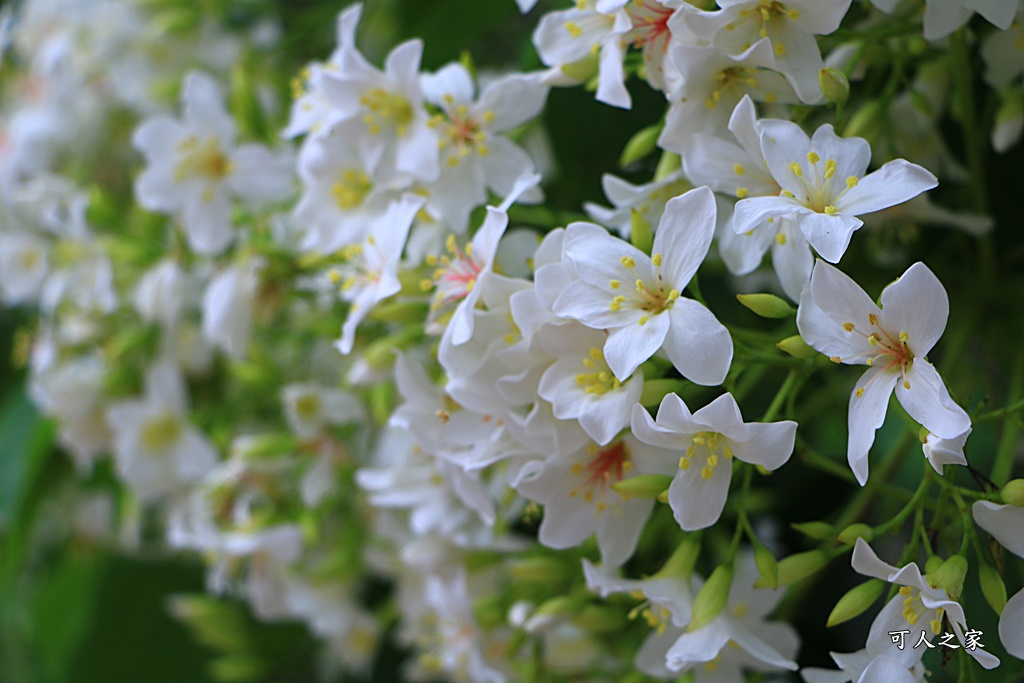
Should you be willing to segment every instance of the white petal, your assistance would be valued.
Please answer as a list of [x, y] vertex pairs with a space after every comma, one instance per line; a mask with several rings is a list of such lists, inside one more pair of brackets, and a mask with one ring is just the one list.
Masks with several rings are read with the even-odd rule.
[[1024, 557], [1024, 508], [1017, 507], [1012, 505], [1000, 505], [990, 501], [976, 501], [973, 505], [972, 510], [975, 521], [979, 526], [993, 536], [1002, 546], [1020, 557]]
[[751, 423], [746, 425], [749, 432], [748, 439], [742, 442], [736, 442], [732, 444], [732, 450], [735, 457], [746, 462], [763, 466], [769, 470], [775, 470], [787, 462], [793, 452], [797, 423], [793, 421], [784, 421], [775, 423]]
[[782, 228], [777, 232], [785, 237], [784, 243], [775, 242], [771, 244], [772, 261], [775, 272], [787, 296], [794, 301], [800, 301], [802, 291], [809, 285], [814, 262], [813, 254], [806, 239], [793, 222], [782, 218]]
[[1008, 653], [1020, 659], [1024, 659], [1024, 591], [1019, 591], [1008, 600], [1000, 617], [998, 628], [1000, 640]]
[[772, 175], [782, 188], [794, 193], [799, 197], [802, 193], [802, 185], [794, 175], [790, 167], [791, 163], [805, 164], [807, 155], [811, 148], [811, 140], [798, 125], [789, 121], [770, 119], [764, 119], [760, 121], [761, 127], [761, 149]]
[[901, 277], [883, 290], [880, 298], [882, 306], [881, 324], [886, 330], [907, 332], [909, 348], [919, 357], [926, 356], [943, 333], [948, 319], [949, 305], [946, 291], [936, 276], [922, 262], [916, 262]]
[[897, 159], [887, 163], [877, 170], [860, 179], [857, 185], [847, 190], [842, 197], [836, 200], [836, 209], [842, 213], [859, 216], [900, 204], [938, 185], [937, 177], [922, 167], [902, 159]]
[[488, 125], [489, 129], [495, 132], [501, 132], [519, 127], [536, 117], [543, 109], [548, 93], [548, 87], [541, 83], [538, 78], [525, 74], [512, 74], [492, 82], [483, 91], [475, 109], [483, 113], [492, 112], [493, 116]]
[[796, 663], [787, 658], [778, 652], [771, 646], [749, 630], [742, 624], [732, 619], [731, 630], [732, 639], [748, 654], [757, 660], [767, 665], [795, 671], [799, 668]]
[[846, 178], [853, 177], [861, 178], [865, 173], [871, 158], [870, 146], [867, 141], [861, 138], [842, 138], [836, 135], [831, 124], [826, 124], [819, 127], [815, 132], [811, 140], [811, 149], [818, 153], [822, 160], [832, 160], [836, 162], [833, 184], [834, 188], [837, 184], [845, 183]]
[[875, 658], [865, 669], [857, 683], [871, 683], [877, 681], [887, 683], [915, 683], [919, 680], [915, 675], [911, 674], [908, 668], [901, 662], [883, 655]]
[[799, 227], [809, 243], [821, 257], [832, 263], [838, 263], [847, 249], [853, 234], [864, 223], [855, 217], [844, 214], [829, 215], [821, 213], [807, 213], [799, 216]]
[[732, 637], [720, 620], [715, 620], [703, 628], [693, 632], [688, 632], [681, 636], [669, 649], [666, 655], [666, 663], [670, 670], [677, 671], [688, 664], [696, 662], [706, 662], [715, 659], [721, 650]]
[[688, 469], [678, 471], [669, 487], [668, 500], [676, 520], [684, 531], [691, 531], [708, 527], [714, 524], [719, 518], [726, 502], [732, 471], [732, 462], [724, 458], [720, 458], [709, 479], [704, 479], [701, 472], [703, 464], [699, 459], [695, 458]]
[[709, 386], [721, 384], [727, 375], [733, 354], [733, 343], [728, 331], [708, 309], [698, 302], [687, 298], [678, 298], [666, 316], [672, 322], [664, 340], [665, 350], [673, 364], [685, 378], [698, 384]]
[[240, 196], [250, 201], [262, 203], [286, 199], [292, 190], [292, 169], [294, 165], [291, 159], [282, 155], [276, 155], [262, 145], [247, 144], [242, 146], [233, 154], [232, 161], [234, 169], [230, 179], [232, 189]]
[[798, 214], [807, 214], [810, 210], [788, 197], [776, 196], [778, 197], [754, 197], [741, 200], [735, 205], [732, 228], [738, 234], [743, 234], [755, 229], [769, 219], [779, 220], [783, 217]]
[[883, 580], [888, 582], [892, 576], [896, 574], [899, 569], [881, 560], [866, 541], [862, 538], [857, 538], [851, 561], [851, 565], [854, 570], [863, 575]]
[[625, 80], [623, 62], [625, 49], [623, 44], [615, 35], [604, 42], [600, 51], [598, 82], [596, 100], [612, 106], [627, 109], [631, 108], [631, 99], [628, 91], [625, 86]]
[[663, 344], [669, 331], [669, 315], [663, 313], [650, 316], [645, 324], [632, 324], [611, 331], [604, 348], [604, 352], [608, 365], [618, 380], [624, 381], [633, 373], [640, 364], [650, 358]]
[[662, 270], [671, 286], [680, 290], [688, 283], [706, 256], [714, 234], [717, 211], [713, 193], [707, 186], [691, 190], [681, 196], [668, 201], [654, 238], [652, 253], [660, 254], [663, 259]]
[[192, 128], [207, 134], [212, 133], [223, 146], [233, 144], [235, 137], [235, 122], [224, 106], [219, 86], [213, 78], [203, 72], [193, 71], [186, 76], [182, 97], [184, 105], [186, 119]]
[[906, 378], [896, 383], [896, 395], [901, 404], [913, 418], [931, 432], [942, 438], [952, 439], [961, 434], [970, 427], [970, 418], [963, 409], [953, 401], [945, 387], [941, 377], [931, 364], [918, 357], [906, 373]]
[[425, 99], [433, 104], [445, 109], [463, 105], [468, 106], [473, 103], [474, 95], [473, 78], [463, 64], [453, 62], [446, 65], [434, 73], [425, 73], [420, 76], [420, 85]]
[[[868, 453], [874, 440], [875, 432], [884, 421], [888, 403], [894, 385], [899, 379], [899, 373], [880, 367], [871, 367], [861, 376], [851, 394], [848, 419], [848, 462], [859, 483], [863, 486], [868, 479]], [[863, 389], [863, 393], [859, 397], [857, 393]]]
[[205, 255], [216, 255], [225, 249], [235, 236], [231, 222], [231, 203], [222, 188], [209, 189], [210, 196], [190, 196], [185, 206], [183, 218], [190, 248]]

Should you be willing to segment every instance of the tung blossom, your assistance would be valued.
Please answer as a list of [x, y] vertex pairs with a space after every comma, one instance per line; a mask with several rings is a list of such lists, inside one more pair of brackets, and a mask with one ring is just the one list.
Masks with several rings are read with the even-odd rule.
[[662, 348], [683, 376], [698, 384], [713, 385], [723, 382], [732, 359], [733, 345], [728, 331], [706, 307], [698, 302], [681, 296], [709, 249], [715, 228], [716, 212], [714, 197], [709, 187], [701, 187], [669, 201], [654, 238], [651, 257], [593, 224], [575, 223], [566, 228], [562, 257], [574, 263], [579, 279], [571, 283], [554, 302], [554, 312], [561, 317], [573, 318], [590, 327], [610, 331], [603, 352], [611, 371], [619, 381], [625, 381], [639, 365]]
[[948, 298], [940, 282], [923, 263], [917, 262], [882, 292], [880, 309], [854, 281], [837, 269], [820, 260], [815, 265], [810, 285], [803, 293], [797, 315], [797, 325], [801, 335], [808, 344], [837, 363], [867, 365], [868, 369], [857, 382], [850, 400], [849, 416], [848, 461], [857, 479], [863, 486], [868, 476], [867, 456], [874, 439], [874, 433], [884, 420], [890, 395], [895, 386], [896, 397], [909, 414], [930, 432], [943, 439], [954, 439], [970, 428], [970, 417], [951, 398], [934, 366], [924, 358], [942, 334], [948, 317]]
[[778, 196], [750, 197], [737, 202], [732, 229], [738, 234], [746, 233], [770, 218], [795, 216], [800, 229], [815, 250], [830, 263], [838, 262], [847, 249], [852, 235], [864, 222], [857, 217], [902, 203], [938, 185], [936, 177], [925, 169], [902, 159], [891, 161], [872, 173], [866, 174], [871, 154], [869, 143], [860, 138], [839, 138], [830, 124], [822, 125], [810, 139], [797, 124], [788, 121], [766, 119], [760, 121], [762, 152], [772, 175], [782, 190]]

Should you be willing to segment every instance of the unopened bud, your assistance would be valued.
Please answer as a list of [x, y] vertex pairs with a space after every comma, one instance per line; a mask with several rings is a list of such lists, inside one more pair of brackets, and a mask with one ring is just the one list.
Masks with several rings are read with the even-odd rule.
[[625, 167], [650, 155], [656, 147], [658, 138], [661, 132], [663, 124], [657, 123], [642, 129], [633, 135], [625, 146], [619, 160], [619, 166]]
[[800, 523], [791, 524], [791, 527], [806, 536], [815, 540], [823, 540], [832, 538], [835, 533], [832, 526], [824, 522], [816, 521]]
[[841, 71], [831, 68], [824, 68], [819, 71], [818, 81], [821, 91], [827, 100], [838, 105], [845, 104], [849, 96], [850, 87], [846, 75]]
[[838, 540], [843, 543], [854, 543], [857, 538], [863, 538], [865, 542], [870, 542], [873, 538], [874, 532], [871, 526], [861, 523], [855, 523], [845, 528], [838, 536]]
[[800, 335], [794, 335], [784, 339], [775, 345], [778, 349], [794, 357], [804, 359], [811, 358], [818, 355], [818, 351], [811, 347], [804, 341]]
[[1002, 101], [996, 113], [991, 139], [993, 147], [997, 152], [1002, 153], [1008, 150], [1020, 139], [1022, 128], [1024, 128], [1024, 98], [1019, 87], [1006, 88], [1000, 96]]
[[567, 76], [581, 83], [590, 80], [597, 72], [599, 61], [598, 55], [589, 54], [584, 58], [574, 63], [563, 65], [560, 70]]
[[868, 609], [879, 598], [887, 583], [878, 579], [873, 579], [864, 582], [849, 590], [836, 604], [829, 616], [826, 625], [830, 627], [843, 623], [858, 616]]
[[394, 408], [395, 398], [395, 388], [393, 384], [388, 382], [383, 382], [372, 385], [369, 389], [367, 398], [371, 416], [376, 424], [381, 425], [386, 424]]
[[961, 555], [955, 555], [948, 558], [931, 576], [936, 587], [944, 589], [951, 599], [958, 600], [962, 591], [963, 585], [968, 569], [967, 559]]
[[737, 294], [736, 296], [740, 303], [756, 314], [762, 317], [776, 319], [785, 318], [795, 314], [795, 310], [786, 301], [775, 295], [767, 293], [756, 293], [754, 294]]
[[508, 572], [512, 579], [525, 582], [533, 582], [549, 584], [563, 580], [568, 576], [569, 568], [560, 560], [553, 557], [541, 557], [530, 557], [514, 560], [508, 565]]
[[1000, 492], [1003, 503], [1020, 507], [1024, 507], [1024, 479], [1014, 479], [1003, 486]]
[[653, 242], [653, 234], [651, 224], [646, 220], [641, 212], [634, 208], [631, 213], [630, 241], [635, 247], [646, 254], [650, 254]]
[[[781, 560], [778, 564], [778, 585], [785, 586], [794, 584], [815, 573], [827, 564], [829, 558], [822, 550], [814, 550], [792, 555]], [[754, 583], [756, 588], [765, 588], [768, 584], [761, 579]]]
[[522, 628], [531, 633], [536, 633], [549, 627], [564, 621], [577, 613], [589, 599], [589, 597], [571, 596], [560, 596], [550, 599], [541, 604], [525, 622]]
[[664, 151], [662, 154], [656, 167], [653, 180], [656, 182], [663, 180], [680, 169], [682, 164], [680, 155], [672, 152]]
[[620, 609], [597, 604], [587, 604], [581, 608], [577, 614], [571, 619], [574, 624], [591, 633], [600, 634], [620, 633], [626, 625], [626, 621]]
[[1005, 585], [1001, 577], [994, 567], [986, 562], [981, 562], [979, 569], [979, 580], [984, 597], [997, 615], [1001, 615], [1005, 606], [1007, 601], [1007, 597]]
[[648, 474], [631, 477], [617, 482], [612, 485], [613, 490], [626, 496], [645, 499], [654, 499], [672, 483], [672, 477], [667, 475]]
[[754, 543], [754, 557], [755, 563], [760, 573], [761, 578], [767, 586], [773, 590], [777, 589], [778, 583], [778, 563], [772, 552], [765, 546], [760, 543]]
[[925, 574], [932, 574], [936, 572], [943, 562], [941, 557], [932, 555], [927, 558], [925, 565]]
[[667, 578], [684, 577], [688, 580], [691, 575], [700, 551], [700, 543], [693, 538], [689, 538], [679, 545], [665, 564], [652, 578]]
[[687, 630], [691, 632], [695, 632], [712, 622], [720, 614], [727, 604], [733, 578], [733, 566], [724, 563], [716, 568], [695, 599], [692, 611], [691, 622]]

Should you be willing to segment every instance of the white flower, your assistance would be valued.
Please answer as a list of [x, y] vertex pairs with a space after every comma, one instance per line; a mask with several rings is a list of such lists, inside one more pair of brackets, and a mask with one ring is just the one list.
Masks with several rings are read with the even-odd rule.
[[[1024, 557], [1024, 508], [1011, 505], [1001, 505], [988, 501], [979, 500], [973, 504], [972, 511], [975, 522], [986, 531], [1002, 546], [1019, 557]], [[1000, 617], [998, 628], [1000, 639], [1007, 651], [1015, 657], [1024, 659], [1024, 589], [1011, 597], [1007, 602]]]
[[[535, 74], [511, 74], [490, 82], [476, 99], [472, 76], [463, 65], [452, 63], [433, 74], [423, 75], [421, 82], [426, 98], [440, 108], [442, 112], [430, 121], [439, 138], [442, 164], [439, 177], [427, 187], [431, 206], [458, 232], [464, 231], [472, 208], [485, 202], [488, 188], [500, 196], [509, 196], [519, 179], [534, 172], [534, 163], [526, 152], [501, 134], [519, 127], [536, 117], [544, 106], [548, 89]], [[543, 198], [538, 189], [532, 188], [522, 200], [533, 204]]]
[[736, 205], [733, 226], [735, 233], [745, 233], [770, 218], [795, 215], [801, 230], [814, 249], [829, 262], [838, 263], [849, 244], [852, 234], [864, 223], [856, 217], [904, 202], [937, 185], [936, 177], [923, 168], [901, 159], [888, 162], [875, 172], [865, 175], [870, 159], [870, 146], [862, 138], [838, 138], [830, 124], [822, 125], [810, 139], [798, 125], [788, 121], [767, 119], [761, 121], [761, 148], [773, 177], [782, 189], [779, 197], [754, 197], [743, 199]]
[[828, 35], [838, 28], [850, 5], [851, 0], [787, 0], [783, 2], [764, 2], [760, 0], [719, 0], [718, 4], [722, 9], [716, 12], [690, 12], [685, 15], [690, 30], [696, 35], [709, 37], [716, 47], [729, 54], [739, 54], [766, 36], [771, 43], [777, 69], [787, 76], [804, 102], [813, 103], [822, 99], [818, 81], [818, 73], [824, 66], [814, 35]]
[[145, 396], [139, 399], [123, 401], [109, 407], [107, 421], [114, 435], [114, 457], [120, 477], [144, 500], [153, 500], [201, 478], [217, 462], [217, 454], [210, 442], [188, 422], [186, 387], [178, 369], [164, 360], [152, 367], [147, 375]]
[[359, 421], [364, 415], [365, 411], [361, 402], [356, 396], [342, 390], [311, 383], [294, 383], [283, 387], [282, 396], [286, 418], [290, 427], [295, 434], [304, 439], [313, 439], [328, 425], [349, 423]]
[[611, 485], [636, 474], [664, 473], [674, 458], [669, 451], [644, 444], [627, 434], [603, 448], [593, 443], [566, 457], [552, 457], [545, 462], [535, 461], [525, 465], [516, 486], [520, 494], [543, 505], [546, 510], [537, 536], [542, 544], [552, 548], [561, 549], [576, 547], [595, 532], [603, 563], [607, 566], [619, 566], [631, 557], [654, 503], [652, 499], [630, 498], [614, 490]]
[[[852, 568], [859, 573], [902, 586], [898, 593], [883, 609], [873, 623], [868, 638], [868, 651], [874, 651], [878, 643], [892, 643], [888, 632], [906, 630], [908, 626], [925, 625], [936, 635], [941, 633], [943, 614], [948, 620], [962, 646], [966, 627], [966, 617], [960, 604], [951, 598], [946, 589], [935, 584], [934, 578], [922, 576], [917, 564], [912, 562], [899, 569], [880, 560], [863, 538], [858, 538], [852, 555]], [[890, 655], [908, 668], [915, 665], [923, 651], [906, 646], [903, 650], [890, 650]], [[991, 669], [999, 665], [999, 659], [980, 648], [966, 650], [985, 668]]]
[[11, 305], [27, 303], [38, 297], [49, 269], [49, 244], [39, 236], [25, 232], [0, 233], [0, 298], [6, 304]]
[[893, 387], [901, 404], [914, 419], [940, 438], [952, 439], [961, 435], [970, 427], [970, 419], [964, 410], [952, 400], [935, 368], [924, 358], [942, 334], [948, 317], [948, 298], [940, 282], [923, 263], [916, 263], [881, 293], [881, 310], [854, 281], [837, 269], [819, 260], [815, 265], [810, 285], [802, 295], [797, 316], [797, 327], [807, 343], [836, 362], [869, 365], [868, 369], [856, 384], [850, 400], [849, 418], [848, 461], [857, 479], [863, 486], [868, 476], [868, 452], [874, 439], [874, 432], [882, 424]]
[[199, 253], [216, 254], [223, 250], [233, 238], [231, 215], [231, 199], [234, 195], [253, 202], [264, 202], [286, 198], [291, 188], [291, 164], [289, 160], [275, 155], [262, 145], [250, 144], [235, 147], [236, 129], [234, 121], [224, 107], [217, 84], [206, 74], [192, 72], [186, 77], [182, 97], [184, 121], [167, 116], [148, 118], [135, 131], [132, 144], [146, 156], [147, 166], [136, 181], [136, 196], [141, 206], [150, 210], [178, 214], [182, 218], [190, 247]]
[[966, 441], [972, 430], [968, 428], [965, 432], [951, 439], [945, 439], [929, 433], [922, 445], [923, 453], [937, 474], [943, 475], [943, 464], [968, 465], [963, 449]]
[[726, 393], [695, 413], [691, 413], [683, 401], [675, 394], [669, 393], [662, 401], [655, 421], [639, 403], [633, 407], [632, 431], [639, 440], [682, 454], [678, 462], [679, 467], [669, 489], [668, 500], [677, 521], [684, 530], [690, 531], [707, 527], [717, 521], [725, 505], [731, 479], [733, 458], [774, 470], [788, 461], [794, 446], [797, 423], [792, 421], [769, 423], [744, 423], [739, 408], [731, 394]]
[[626, 242], [611, 236], [603, 229], [588, 223], [574, 223], [566, 229], [562, 256], [574, 264], [579, 278], [566, 288], [553, 304], [558, 316], [573, 318], [592, 328], [610, 330], [603, 352], [610, 368], [618, 381], [625, 381], [639, 365], [662, 348], [683, 376], [698, 384], [714, 385], [724, 381], [732, 357], [733, 345], [728, 331], [704, 305], [680, 295], [695, 273], [707, 252], [714, 234], [716, 211], [713, 193], [704, 186], [668, 202], [653, 242], [653, 253], [650, 257]]
[[661, 179], [637, 186], [610, 174], [603, 174], [602, 179], [602, 188], [607, 198], [614, 205], [613, 210], [590, 202], [584, 203], [584, 209], [595, 222], [615, 230], [625, 239], [629, 239], [634, 214], [638, 215], [652, 226], [658, 223], [662, 217], [667, 201], [693, 188], [693, 184], [687, 181], [680, 169]]
[[924, 19], [924, 37], [928, 40], [937, 40], [949, 35], [965, 24], [976, 11], [988, 21], [1001, 29], [1009, 29], [1018, 5], [1018, 0], [927, 0]]
[[134, 307], [142, 319], [148, 323], [158, 323], [168, 330], [174, 328], [185, 305], [188, 282], [187, 275], [174, 260], [166, 259], [151, 268], [141, 277], [136, 285], [133, 299]]
[[229, 267], [212, 279], [204, 294], [202, 302], [203, 318], [202, 330], [204, 337], [230, 355], [238, 357], [244, 356], [250, 340], [252, 329], [253, 302], [259, 282], [258, 273], [264, 263], [259, 257], [250, 259], [241, 265]]
[[392, 202], [385, 213], [375, 222], [369, 234], [361, 244], [352, 244], [344, 249], [349, 262], [341, 267], [335, 276], [341, 283], [341, 299], [350, 302], [349, 311], [336, 347], [344, 355], [350, 354], [354, 343], [356, 328], [377, 303], [399, 292], [402, 288], [398, 278], [398, 264], [412, 223], [424, 202], [424, 198], [406, 193], [399, 199]]
[[831, 657], [841, 671], [812, 668], [801, 669], [801, 675], [807, 683], [874, 683], [880, 681], [887, 683], [918, 683], [924, 681], [926, 672], [923, 664], [919, 661], [911, 667], [890, 655], [891, 642], [876, 644], [872, 650], [866, 649], [851, 653], [830, 652]]

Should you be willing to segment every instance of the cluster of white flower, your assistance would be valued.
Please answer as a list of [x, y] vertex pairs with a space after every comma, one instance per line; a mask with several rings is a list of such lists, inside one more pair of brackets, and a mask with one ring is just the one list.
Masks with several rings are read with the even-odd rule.
[[[130, 504], [116, 525], [138, 528], [138, 514], [157, 511], [165, 544], [202, 553], [212, 590], [243, 596], [262, 620], [304, 620], [337, 665], [365, 671], [386, 631], [410, 650], [409, 677], [497, 683], [528, 680], [637, 680], [742, 681], [746, 671], [796, 671], [800, 639], [792, 625], [767, 619], [791, 586], [848, 551], [859, 574], [902, 586], [877, 616], [860, 653], [832, 655], [841, 670], [803, 669], [806, 681], [924, 681], [927, 648], [896, 648], [890, 634], [926, 624], [934, 635], [951, 628], [965, 652], [988, 670], [1000, 660], [971, 640], [961, 596], [975, 523], [1011, 552], [1024, 556], [1024, 494], [1015, 488], [972, 490], [943, 479], [943, 465], [965, 465], [972, 418], [928, 359], [951, 313], [945, 288], [925, 263], [915, 262], [874, 300], [837, 265], [868, 223], [907, 220], [952, 225], [978, 237], [992, 228], [989, 217], [941, 208], [922, 196], [940, 181], [911, 156], [954, 184], [970, 176], [941, 142], [939, 118], [951, 95], [923, 58], [914, 84], [898, 69], [881, 104], [844, 118], [850, 81], [864, 76], [871, 36], [923, 36], [945, 60], [947, 44], [966, 49], [964, 24], [978, 11], [987, 81], [1002, 92], [991, 145], [1004, 152], [1021, 136], [1021, 4], [1016, 0], [939, 0], [850, 4], [851, 0], [718, 0], [717, 10], [682, 0], [583, 0], [540, 17], [532, 39], [545, 70], [478, 74], [468, 60], [425, 73], [420, 39], [399, 44], [378, 68], [356, 47], [361, 4], [340, 13], [335, 52], [301, 71], [284, 131], [269, 134], [274, 89], [236, 70], [223, 88], [243, 46], [214, 25], [199, 22], [178, 38], [199, 48], [180, 63], [143, 8], [126, 0], [32, 0], [17, 15], [0, 129], [0, 301], [38, 308], [27, 353], [29, 390], [83, 477], [109, 456]], [[847, 459], [855, 482], [869, 487], [868, 456], [894, 391], [921, 444], [921, 486], [898, 515], [871, 527], [855, 518], [819, 537], [820, 547], [788, 555], [752, 517], [762, 478], [788, 464], [798, 441], [794, 396], [810, 375], [835, 376], [829, 362], [869, 366], [849, 395]], [[631, 160], [662, 151], [655, 176], [639, 186], [608, 174], [602, 181], [612, 208], [587, 203], [587, 216], [517, 221], [517, 216], [556, 216], [543, 205], [547, 155], [536, 145], [550, 89], [589, 83], [601, 103], [628, 109], [639, 80], [665, 95], [664, 120], [633, 137]], [[786, 319], [791, 338], [734, 324], [697, 280], [710, 264], [722, 283], [761, 272], [777, 293], [740, 297], [761, 318]], [[1009, 599], [988, 555], [974, 543], [986, 597], [1003, 588], [999, 634], [1008, 653], [1024, 658], [1024, 592]], [[934, 488], [930, 511], [956, 505], [965, 543], [946, 557], [919, 521]], [[790, 370], [765, 410], [750, 422], [751, 367]], [[898, 568], [882, 562], [866, 542], [901, 528], [913, 514], [916, 524]], [[833, 611], [835, 624], [868, 610], [885, 585], [876, 581], [854, 588]], [[364, 589], [370, 576], [393, 583], [389, 609], [374, 603]], [[158, 93], [180, 82], [180, 106]], [[819, 37], [840, 32], [824, 55]], [[130, 143], [115, 128], [132, 120]]]

